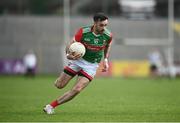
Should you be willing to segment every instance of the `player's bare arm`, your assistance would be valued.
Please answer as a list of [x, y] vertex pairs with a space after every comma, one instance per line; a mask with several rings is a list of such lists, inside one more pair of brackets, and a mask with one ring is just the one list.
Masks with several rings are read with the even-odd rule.
[[108, 71], [109, 66], [108, 59], [111, 45], [111, 43], [109, 43], [106, 47], [104, 51], [104, 56], [103, 65], [102, 72], [104, 72]]

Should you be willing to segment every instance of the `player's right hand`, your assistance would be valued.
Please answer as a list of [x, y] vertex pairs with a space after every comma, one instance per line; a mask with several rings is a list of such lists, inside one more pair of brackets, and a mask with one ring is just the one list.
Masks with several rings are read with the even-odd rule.
[[103, 62], [103, 65], [102, 72], [107, 72], [109, 68], [108, 59], [106, 57]]
[[74, 52], [70, 53], [67, 54], [67, 59], [72, 60], [76, 60], [80, 58], [81, 56], [81, 54], [78, 54]]

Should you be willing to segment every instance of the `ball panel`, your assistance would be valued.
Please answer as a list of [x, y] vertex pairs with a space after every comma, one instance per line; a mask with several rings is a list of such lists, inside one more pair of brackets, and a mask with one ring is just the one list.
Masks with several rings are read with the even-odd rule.
[[74, 53], [76, 54], [81, 54], [81, 57], [84, 56], [86, 50], [83, 44], [79, 42], [75, 42], [71, 44], [69, 48], [69, 51], [72, 53], [76, 52]]

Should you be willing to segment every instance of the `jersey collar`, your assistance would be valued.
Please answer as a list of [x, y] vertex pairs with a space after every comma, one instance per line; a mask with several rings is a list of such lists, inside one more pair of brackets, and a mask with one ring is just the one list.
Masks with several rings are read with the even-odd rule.
[[100, 37], [100, 34], [96, 34], [93, 32], [92, 32], [94, 36], [98, 37], [99, 35]]

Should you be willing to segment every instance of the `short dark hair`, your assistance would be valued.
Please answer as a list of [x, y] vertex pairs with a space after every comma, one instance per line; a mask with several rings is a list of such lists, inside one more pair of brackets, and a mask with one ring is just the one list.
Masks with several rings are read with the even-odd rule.
[[96, 13], [93, 18], [94, 22], [101, 21], [103, 21], [109, 18], [103, 13]]

